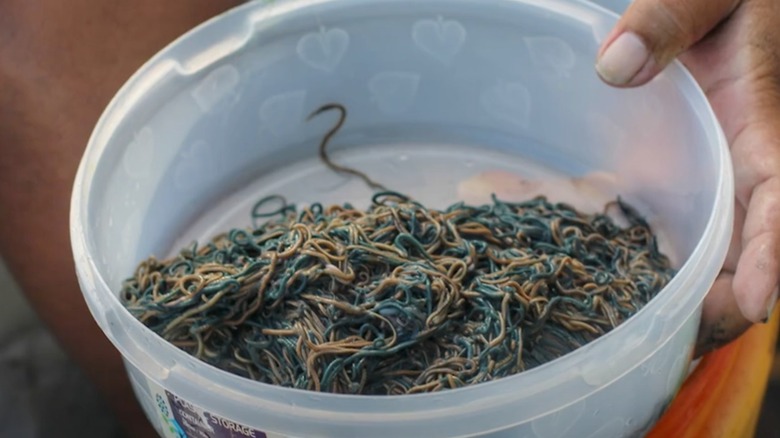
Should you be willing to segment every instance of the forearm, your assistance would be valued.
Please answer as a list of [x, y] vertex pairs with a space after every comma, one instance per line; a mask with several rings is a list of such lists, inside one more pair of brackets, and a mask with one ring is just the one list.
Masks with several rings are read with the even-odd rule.
[[151, 436], [131, 393], [118, 355], [93, 322], [84, 303], [76, 281], [68, 234], [68, 210], [73, 178], [88, 137], [102, 110], [122, 83], [148, 58], [182, 33], [238, 2], [231, 0], [118, 0], [111, 1], [80, 0], [4, 0], [0, 7], [0, 158], [0, 250], [33, 306], [70, 355], [94, 381], [133, 436]]

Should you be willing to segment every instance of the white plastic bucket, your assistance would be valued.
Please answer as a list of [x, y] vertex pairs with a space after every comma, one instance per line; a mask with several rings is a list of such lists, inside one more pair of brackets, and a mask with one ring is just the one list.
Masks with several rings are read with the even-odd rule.
[[[254, 2], [236, 8], [191, 31], [150, 60], [117, 94], [97, 124], [79, 169], [72, 198], [71, 235], [79, 280], [93, 317], [125, 358], [132, 385], [151, 422], [163, 436], [345, 437], [632, 437], [649, 429], [676, 392], [690, 362], [703, 299], [721, 267], [730, 238], [733, 203], [733, 179], [726, 142], [701, 90], [677, 63], [643, 89], [618, 91], [601, 83], [592, 68], [598, 44], [615, 22], [615, 16], [591, 3], [566, 0], [291, 0], [270, 5]], [[360, 183], [328, 172], [313, 157], [320, 137], [333, 120], [304, 121], [308, 113], [330, 100], [344, 103], [351, 113], [332, 153], [427, 203], [449, 203], [452, 183], [460, 176], [495, 166], [529, 172], [560, 172], [575, 175], [594, 170], [616, 172], [626, 183], [626, 195], [659, 223], [682, 264], [675, 279], [637, 315], [602, 338], [549, 364], [494, 382], [440, 393], [393, 397], [324, 394], [258, 384], [209, 366], [173, 347], [133, 318], [116, 298], [122, 281], [145, 256], [170, 254], [181, 242], [209, 236], [232, 225], [249, 225], [248, 207], [265, 194], [281, 193], [295, 202], [357, 202], [369, 193]]]

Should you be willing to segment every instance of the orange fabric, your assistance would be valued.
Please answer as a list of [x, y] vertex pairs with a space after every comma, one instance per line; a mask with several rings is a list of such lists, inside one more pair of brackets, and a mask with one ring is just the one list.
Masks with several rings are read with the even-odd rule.
[[771, 369], [780, 322], [780, 308], [768, 324], [756, 325], [734, 342], [704, 357], [697, 368], [684, 384], [667, 411], [648, 436], [652, 438], [678, 437], [685, 438], [732, 438], [750, 437], [754, 435]]

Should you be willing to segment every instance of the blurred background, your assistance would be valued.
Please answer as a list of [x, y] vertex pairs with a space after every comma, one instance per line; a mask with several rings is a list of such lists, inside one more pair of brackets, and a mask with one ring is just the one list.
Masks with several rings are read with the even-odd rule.
[[[121, 436], [115, 422], [91, 385], [80, 371], [67, 358], [47, 330], [38, 320], [13, 280], [4, 262], [0, 258], [0, 438], [66, 438], [77, 437], [112, 438]], [[123, 375], [116, 378], [127, 378]]]
[[[115, 423], [94, 389], [80, 372], [63, 353], [47, 330], [39, 322], [16, 285], [1, 258], [0, 261], [0, 357], [0, 437], [27, 438], [45, 438], [52, 437], [65, 438], [89, 436], [93, 438], [117, 438], [121, 436]], [[780, 355], [776, 355], [771, 381], [767, 390], [756, 436], [760, 438], [780, 438]]]

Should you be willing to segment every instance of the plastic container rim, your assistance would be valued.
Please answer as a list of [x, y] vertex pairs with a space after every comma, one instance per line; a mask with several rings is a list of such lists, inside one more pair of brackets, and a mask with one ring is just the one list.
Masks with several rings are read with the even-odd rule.
[[[285, 388], [249, 380], [204, 363], [169, 344], [164, 344], [178, 362], [190, 363], [194, 368], [205, 367], [221, 374], [220, 383], [229, 393], [253, 398], [290, 400], [316, 395], [320, 400], [318, 409], [333, 414], [326, 401], [338, 399], [360, 401], [363, 412], [371, 414], [371, 423], [392, 420], [400, 400], [438, 400], [450, 393], [472, 393], [471, 401], [487, 396], [499, 385], [520, 388], [556, 368], [563, 371], [586, 362], [590, 351], [632, 329], [641, 329], [641, 324], [651, 322], [649, 314], [660, 307], [667, 307], [670, 300], [678, 297], [675, 308], [688, 310], [677, 312], [669, 337], [656, 347], [660, 349], [700, 306], [705, 294], [686, 296], [679, 284], [698, 280], [693, 276], [709, 265], [721, 265], [725, 259], [730, 235], [734, 193], [732, 168], [726, 139], [703, 92], [689, 72], [676, 60], [663, 74], [671, 75], [681, 93], [702, 103], [697, 118], [706, 130], [711, 152], [716, 160], [718, 174], [713, 207], [701, 238], [672, 281], [641, 311], [612, 331], [587, 345], [551, 362], [519, 374], [494, 381], [444, 392], [397, 396], [375, 396], [316, 393], [299, 389]], [[92, 253], [94, 242], [85, 230], [89, 229], [89, 208], [93, 169], [88, 168], [99, 164], [108, 145], [104, 131], [113, 129], [111, 121], [121, 119], [123, 107], [128, 106], [127, 99], [158, 65], [177, 60], [176, 48], [196, 34], [206, 33], [215, 28], [219, 22], [233, 17], [248, 16], [250, 11], [262, 11], [254, 24], [291, 13], [300, 9], [327, 3], [338, 3], [343, 9], [366, 0], [285, 0], [273, 5], [251, 2], [235, 7], [200, 24], [173, 41], [142, 65], [121, 87], [104, 110], [91, 134], [75, 178], [71, 200], [70, 223], [71, 243], [79, 276], [87, 275], [95, 279], [96, 294], [110, 295], [112, 313], [131, 326], [120, 329], [126, 332], [142, 330], [157, 335], [130, 315], [120, 302], [99, 271]], [[133, 365], [143, 369], [138, 351], [120, 343], [114, 331], [119, 328], [105, 319], [105, 310], [87, 292], [83, 291], [90, 310], [107, 337]], [[597, 13], [608, 19], [617, 19], [617, 14], [585, 0], [499, 0], [508, 3], [518, 3], [545, 7], [556, 4]], [[218, 62], [241, 49], [241, 45], [193, 71], [178, 71], [184, 76], [193, 74]], [[209, 34], [211, 40], [236, 38], [234, 34], [221, 30]], [[626, 363], [617, 368], [621, 370], [610, 383], [640, 364]], [[572, 393], [571, 404], [586, 396], [592, 390]], [[565, 378], [553, 386], [566, 385], [570, 379]], [[668, 289], [677, 288], [676, 294], [667, 296]], [[136, 345], [139, 336], [127, 334]], [[718, 245], [711, 243], [718, 237], [722, 238]], [[513, 398], [524, 398], [521, 390]], [[388, 3], [394, 0], [377, 0]]]

